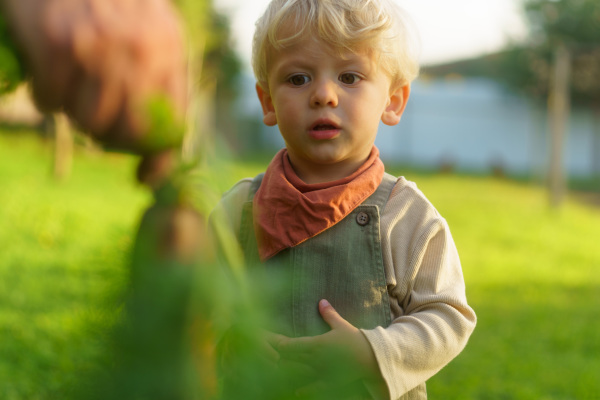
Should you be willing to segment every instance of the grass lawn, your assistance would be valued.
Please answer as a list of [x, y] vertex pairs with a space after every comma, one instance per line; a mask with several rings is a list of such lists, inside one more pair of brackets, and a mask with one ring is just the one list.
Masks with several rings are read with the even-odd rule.
[[65, 389], [100, 351], [96, 342], [101, 332], [96, 327], [108, 325], [115, 312], [111, 302], [116, 300], [116, 294], [126, 278], [126, 252], [132, 240], [135, 225], [143, 207], [149, 200], [148, 194], [133, 184], [133, 159], [121, 156], [77, 153], [72, 176], [67, 182], [59, 183], [50, 179], [52, 144], [43, 145], [31, 136], [20, 137], [12, 135], [0, 135], [0, 399], [58, 399], [63, 397]]
[[[544, 191], [536, 186], [489, 178], [393, 171], [415, 181], [448, 221], [462, 258], [469, 300], [479, 316], [478, 326], [464, 353], [428, 382], [430, 399], [600, 399], [600, 319], [596, 319], [600, 308], [600, 209], [570, 200], [559, 210], [549, 210]], [[102, 335], [115, 316], [119, 292], [127, 278], [127, 254], [141, 213], [150, 200], [149, 192], [134, 183], [135, 157], [77, 151], [70, 180], [60, 183], [50, 180], [51, 148], [29, 135], [0, 134], [0, 400], [63, 399], [82, 371], [89, 369], [102, 353]], [[219, 184], [224, 190], [241, 177], [253, 175], [263, 169], [260, 163], [232, 165]]]

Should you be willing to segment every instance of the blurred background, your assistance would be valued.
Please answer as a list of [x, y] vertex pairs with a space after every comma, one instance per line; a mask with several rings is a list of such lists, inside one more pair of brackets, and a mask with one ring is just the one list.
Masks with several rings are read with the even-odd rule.
[[[382, 127], [376, 142], [389, 172], [414, 180], [448, 221], [461, 254], [469, 301], [478, 314], [479, 324], [465, 351], [428, 383], [430, 399], [600, 399], [600, 318], [600, 86], [600, 3], [596, 0], [396, 0], [411, 15], [420, 34], [422, 74], [413, 85], [408, 107], [398, 127]], [[95, 364], [103, 352], [102, 334], [114, 320], [114, 309], [127, 278], [127, 257], [139, 218], [151, 195], [134, 182], [134, 156], [106, 152], [71, 126], [65, 116], [40, 114], [31, 103], [27, 85], [0, 74], [0, 384], [0, 399], [40, 399], [65, 398], [80, 372]], [[184, 147], [189, 156], [210, 152], [219, 172], [214, 199], [239, 179], [260, 173], [283, 143], [276, 128], [264, 127], [249, 62], [254, 23], [266, 6], [268, 0], [177, 0], [189, 41], [191, 91], [190, 126], [206, 135], [201, 140], [189, 136]], [[11, 59], [0, 46], [0, 66], [10, 71]]]

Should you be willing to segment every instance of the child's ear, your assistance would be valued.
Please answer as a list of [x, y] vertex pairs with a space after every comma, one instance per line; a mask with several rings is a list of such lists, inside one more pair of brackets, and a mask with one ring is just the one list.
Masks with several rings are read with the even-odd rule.
[[272, 99], [269, 92], [264, 90], [257, 82], [256, 87], [256, 91], [262, 107], [263, 113], [263, 121], [265, 125], [270, 126], [276, 126], [277, 122], [276, 116], [273, 104]]
[[382, 115], [381, 119], [384, 124], [391, 126], [398, 124], [405, 109], [410, 93], [410, 84], [405, 84], [407, 85], [397, 87], [396, 89], [392, 91], [390, 95], [389, 102]]

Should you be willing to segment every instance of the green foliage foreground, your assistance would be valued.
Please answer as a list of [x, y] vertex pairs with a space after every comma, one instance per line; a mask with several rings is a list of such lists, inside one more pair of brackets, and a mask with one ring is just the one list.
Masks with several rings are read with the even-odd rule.
[[[570, 201], [559, 211], [551, 211], [546, 205], [546, 194], [539, 188], [502, 180], [448, 175], [442, 176], [390, 170], [415, 181], [448, 220], [461, 255], [470, 303], [478, 314], [479, 324], [465, 351], [428, 383], [430, 399], [583, 399], [600, 397], [600, 382], [596, 379], [600, 366], [600, 321], [597, 316], [600, 305], [600, 250], [599, 243], [600, 209]], [[106, 336], [122, 307], [122, 293], [128, 277], [128, 256], [141, 214], [151, 201], [149, 192], [134, 183], [135, 159], [127, 156], [77, 152], [71, 179], [61, 184], [50, 180], [51, 148], [28, 136], [0, 135], [0, 398], [9, 400], [64, 399], [84, 374], [106, 361]], [[235, 164], [218, 179], [223, 190], [243, 176], [251, 176], [261, 170], [261, 165]]]

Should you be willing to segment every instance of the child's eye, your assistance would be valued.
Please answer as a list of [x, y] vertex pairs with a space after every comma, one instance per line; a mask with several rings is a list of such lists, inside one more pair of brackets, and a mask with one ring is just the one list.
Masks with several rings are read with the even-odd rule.
[[344, 84], [350, 85], [355, 84], [361, 80], [361, 77], [353, 73], [344, 73], [339, 76], [338, 80]]
[[292, 85], [297, 86], [301, 86], [309, 82], [309, 77], [305, 75], [292, 75], [288, 80]]

